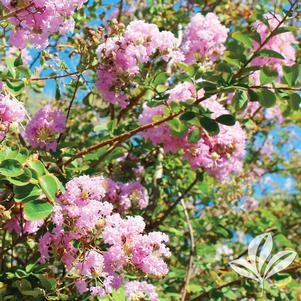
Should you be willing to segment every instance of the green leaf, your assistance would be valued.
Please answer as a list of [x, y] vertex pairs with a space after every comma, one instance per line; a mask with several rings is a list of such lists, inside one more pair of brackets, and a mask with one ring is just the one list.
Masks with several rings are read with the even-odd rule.
[[187, 121], [193, 119], [196, 115], [196, 113], [191, 111], [186, 111], [188, 112], [184, 112], [180, 117], [180, 121], [181, 120]]
[[231, 126], [235, 125], [236, 121], [233, 115], [229, 114], [225, 114], [223, 115], [222, 115], [216, 118], [215, 120], [219, 123], [224, 125]]
[[272, 69], [267, 66], [265, 66], [261, 69], [260, 74], [260, 83], [263, 85], [273, 82], [279, 75], [278, 72]]
[[236, 111], [238, 112], [243, 111], [246, 107], [248, 103], [248, 100], [246, 95], [244, 91], [237, 91], [234, 96], [232, 100], [232, 104]]
[[16, 72], [14, 62], [15, 61], [14, 58], [7, 58], [6, 61], [6, 63], [8, 70], [14, 79], [16, 76]]
[[156, 86], [156, 90], [158, 93], [162, 93], [166, 91], [168, 88], [168, 86], [166, 85], [161, 84]]
[[301, 97], [300, 95], [296, 93], [293, 93], [289, 95], [288, 104], [289, 102], [290, 107], [294, 110], [298, 110], [300, 109], [301, 101]]
[[259, 95], [253, 90], [249, 89], [248, 92], [248, 96], [250, 101], [259, 101]]
[[193, 77], [196, 73], [198, 69], [196, 65], [190, 64], [186, 64], [181, 62], [179, 63], [178, 64], [179, 68], [180, 68], [191, 77]]
[[291, 32], [296, 30], [296, 28], [292, 26], [284, 26], [280, 27], [276, 30], [272, 32], [272, 36], [276, 36], [276, 35], [288, 32]]
[[259, 44], [261, 43], [261, 38], [258, 32], [254, 31], [253, 31], [248, 34], [250, 38]]
[[51, 278], [46, 274], [44, 275], [41, 274], [37, 275], [37, 277], [40, 281], [43, 288], [47, 291], [55, 290], [55, 289], [57, 286], [57, 282], [55, 278]]
[[45, 175], [39, 178], [39, 183], [44, 193], [48, 198], [50, 200], [53, 202], [55, 202], [56, 196], [57, 191], [58, 193], [58, 187], [56, 178], [52, 175], [48, 174], [50, 175]]
[[53, 206], [49, 203], [43, 200], [32, 200], [30, 201], [25, 203], [24, 208], [25, 219], [32, 221], [39, 220], [47, 218], [50, 214], [52, 210]]
[[259, 57], [267, 57], [280, 59], [284, 59], [284, 57], [279, 53], [270, 49], [263, 49], [259, 51], [256, 56]]
[[43, 192], [38, 185], [30, 184], [28, 184], [24, 186], [14, 186], [13, 190], [15, 195], [14, 198], [15, 202], [26, 202], [28, 201], [37, 199]]
[[285, 80], [289, 86], [293, 86], [295, 85], [299, 75], [300, 71], [300, 66], [299, 64], [295, 64], [291, 66], [282, 66], [284, 77]]
[[14, 64], [15, 68], [16, 67], [23, 65], [23, 63], [22, 58], [20, 53], [19, 56], [15, 59]]
[[180, 103], [176, 101], [172, 101], [169, 105], [170, 105], [170, 109], [172, 113], [179, 113], [181, 109], [181, 107]]
[[269, 108], [275, 105], [276, 101], [276, 94], [271, 91], [267, 89], [260, 89], [258, 94], [259, 94], [259, 101], [262, 106], [266, 108]]
[[31, 169], [35, 170], [38, 176], [42, 176], [46, 174], [47, 172], [46, 168], [45, 167], [41, 161], [37, 160], [33, 161], [32, 161], [28, 163], [28, 165]]
[[200, 140], [201, 136], [201, 133], [199, 129], [197, 128], [193, 130], [189, 133], [188, 137], [188, 141], [191, 143], [196, 143]]
[[[22, 279], [15, 281], [15, 283], [14, 284], [20, 292], [21, 293], [23, 293], [23, 291], [27, 291], [32, 289], [31, 283], [26, 279]], [[22, 272], [24, 273], [24, 271], [20, 270], [20, 269], [16, 271], [15, 274], [17, 278], [22, 278], [28, 276], [26, 273], [23, 277], [19, 277], [19, 273]]]
[[16, 177], [22, 174], [23, 172], [22, 166], [17, 160], [9, 159], [1, 162], [0, 167], [0, 174], [1, 174], [8, 177]]
[[181, 122], [179, 118], [175, 118], [167, 122], [167, 123], [170, 127], [172, 135], [177, 137], [181, 137], [187, 132], [188, 128], [183, 122]]
[[228, 63], [234, 66], [239, 68], [241, 65], [241, 60], [240, 60], [237, 58], [231, 57], [231, 53], [229, 51], [225, 51], [224, 56], [224, 60]]
[[16, 68], [18, 72], [24, 75], [26, 79], [30, 78], [31, 75], [30, 70], [28, 66], [20, 65], [22, 66], [19, 66]]
[[30, 170], [31, 169], [25, 168], [23, 174], [17, 177], [13, 177], [8, 179], [9, 182], [17, 186], [23, 186], [27, 185], [32, 178], [32, 174]]
[[163, 72], [159, 73], [159, 74], [155, 76], [153, 83], [155, 86], [160, 85], [166, 83], [166, 82], [168, 78], [169, 77], [167, 73]]
[[44, 293], [42, 289], [37, 287], [32, 290], [27, 290], [22, 291], [22, 295], [26, 296], [30, 296], [35, 297], [42, 296]]
[[235, 32], [232, 34], [232, 38], [233, 38], [238, 41], [242, 43], [242, 44], [248, 48], [251, 48], [253, 45], [251, 39], [245, 34], [239, 32]]
[[22, 93], [23, 89], [25, 86], [23, 81], [21, 80], [6, 80], [6, 85], [9, 89], [12, 94], [16, 96], [20, 95]]
[[208, 117], [204, 116], [203, 116], [199, 119], [202, 127], [211, 135], [215, 135], [219, 133], [219, 128], [218, 123], [214, 120]]

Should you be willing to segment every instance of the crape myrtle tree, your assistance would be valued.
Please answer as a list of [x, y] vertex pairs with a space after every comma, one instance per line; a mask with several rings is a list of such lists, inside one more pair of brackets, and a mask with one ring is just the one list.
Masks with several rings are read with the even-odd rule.
[[301, 251], [301, 176], [300, 143], [301, 139], [300, 54], [300, 4], [299, 0], [277, 1], [226, 1], [222, 0], [178, 1], [22, 0], [0, 0], [0, 232], [0, 300], [171, 300], [301, 300], [301, 264], [298, 255], [291, 265], [267, 281], [263, 293], [256, 281], [240, 276], [231, 269], [229, 262], [247, 254], [248, 242], [257, 235], [270, 232], [274, 241], [273, 253], [285, 250]]

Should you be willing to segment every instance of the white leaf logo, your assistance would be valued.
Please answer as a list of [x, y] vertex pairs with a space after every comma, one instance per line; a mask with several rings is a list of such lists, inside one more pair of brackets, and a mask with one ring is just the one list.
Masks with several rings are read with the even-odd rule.
[[272, 251], [273, 245], [273, 241], [271, 233], [265, 233], [254, 238], [250, 243], [248, 247], [248, 259], [241, 258], [234, 260], [229, 263], [232, 269], [239, 274], [243, 276], [257, 281], [261, 284], [262, 292], [263, 293], [264, 286], [264, 282], [273, 275], [288, 267], [292, 263], [298, 253], [290, 250], [284, 251], [279, 252], [268, 260]]

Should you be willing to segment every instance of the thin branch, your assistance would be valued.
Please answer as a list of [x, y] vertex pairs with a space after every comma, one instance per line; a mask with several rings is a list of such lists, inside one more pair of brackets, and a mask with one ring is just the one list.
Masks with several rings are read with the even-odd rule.
[[123, 8], [124, 0], [120, 0], [119, 9], [117, 19], [118, 23], [120, 23], [122, 15]]
[[91, 164], [91, 167], [95, 168], [98, 164], [102, 162], [112, 151], [115, 151], [113, 150], [123, 142], [120, 141], [118, 141], [116, 142], [108, 148], [106, 152], [102, 155], [95, 161]]
[[141, 98], [145, 94], [146, 90], [147, 89], [142, 89], [142, 91], [136, 96], [131, 99], [130, 100], [130, 104], [125, 108], [121, 110], [117, 118], [117, 123], [119, 123], [126, 113], [133, 107], [138, 103]]
[[193, 261], [193, 257], [195, 250], [195, 241], [193, 232], [193, 228], [191, 224], [189, 214], [184, 200], [182, 197], [181, 202], [181, 204], [184, 210], [186, 221], [186, 222], [188, 226], [190, 238], [190, 251], [188, 264], [186, 273], [184, 285], [181, 292], [181, 301], [185, 301], [187, 293], [187, 287], [189, 284], [192, 274]]
[[[80, 158], [86, 155], [87, 154], [97, 150], [103, 147], [104, 146], [114, 143], [118, 141], [122, 142], [139, 133], [146, 130], [157, 126], [168, 121], [173, 119], [178, 116], [187, 111], [187, 108], [184, 108], [184, 109], [176, 113], [174, 113], [163, 118], [157, 121], [152, 122], [127, 132], [113, 138], [111, 138], [91, 146], [79, 152], [69, 159], [60, 165], [59, 166], [59, 167], [63, 166], [67, 166], [76, 159]], [[194, 102], [194, 104], [198, 104], [202, 102], [204, 100], [212, 96], [213, 95], [208, 95], [198, 99]]]
[[110, 139], [101, 142], [91, 146], [78, 153], [63, 163], [62, 166], [67, 166], [76, 159], [80, 158], [87, 154], [97, 150], [107, 145], [117, 142], [117, 141], [122, 142], [133, 136], [138, 133], [139, 133], [150, 128], [152, 128], [172, 119], [181, 114], [183, 112], [178, 112], [180, 113], [175, 113], [168, 116], [158, 121], [147, 124], [130, 131]]
[[155, 228], [161, 224], [170, 214], [176, 207], [181, 201], [190, 191], [194, 186], [197, 183], [198, 179], [196, 178], [188, 187], [177, 199], [163, 214], [157, 221], [155, 221], [147, 226], [148, 231], [149, 230]]
[[57, 75], [42, 77], [34, 78], [30, 78], [29, 81], [41, 81], [53, 79], [65, 78], [66, 77], [79, 75], [83, 73], [84, 71], [88, 70], [87, 68], [86, 70], [80, 71], [78, 71], [74, 72], [61, 75]]
[[24, 11], [25, 10], [26, 10], [32, 6], [33, 6], [33, 3], [28, 4], [30, 5], [25, 6], [14, 11], [6, 15], [2, 16], [0, 16], [0, 21], [2, 21], [10, 18], [13, 17], [19, 13]]
[[290, 87], [286, 86], [282, 87], [282, 86], [271, 87], [265, 86], [257, 85], [255, 86], [251, 86], [248, 88], [259, 89], [257, 88], [262, 88], [274, 90], [282, 90], [297, 91], [301, 91], [301, 87]]
[[[77, 80], [75, 86], [74, 92], [71, 100], [68, 107], [66, 117], [66, 125], [68, 122], [69, 118], [71, 109], [73, 104], [76, 97], [77, 92], [79, 87], [80, 80], [80, 76], [81, 75], [77, 76]], [[63, 133], [62, 132], [59, 136], [58, 141], [57, 139], [57, 143], [58, 145], [62, 137]]]
[[293, 10], [294, 6], [299, 1], [297, 0], [291, 4], [290, 8], [286, 13], [284, 17], [277, 25], [269, 34], [266, 38], [259, 46], [254, 52], [251, 56], [238, 71], [233, 77], [234, 78], [236, 78], [240, 76], [244, 69], [246, 67], [249, 65], [262, 49], [268, 42], [273, 36], [274, 34], [281, 26], [286, 20]]

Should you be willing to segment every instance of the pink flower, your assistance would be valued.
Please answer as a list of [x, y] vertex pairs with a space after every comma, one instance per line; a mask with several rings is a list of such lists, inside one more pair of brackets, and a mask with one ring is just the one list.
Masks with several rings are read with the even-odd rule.
[[126, 284], [126, 294], [130, 301], [131, 300], [144, 300], [148, 297], [149, 301], [156, 301], [158, 300], [158, 296], [157, 294], [154, 286], [144, 281], [141, 282], [137, 281], [131, 281]]
[[92, 275], [92, 274], [96, 274], [101, 275], [103, 269], [103, 265], [104, 261], [103, 256], [99, 253], [93, 250], [91, 250], [86, 255], [85, 253], [84, 258], [82, 262], [78, 263], [77, 267], [80, 271], [81, 274], [88, 277]]
[[[172, 135], [170, 128], [167, 124], [163, 124], [159, 126], [147, 130], [142, 133], [142, 136], [156, 144], [163, 144], [165, 151], [170, 152], [177, 152], [178, 149], [182, 148], [185, 143], [186, 139], [185, 137], [176, 137]], [[195, 99], [197, 95], [193, 84], [186, 82], [176, 85], [172, 90], [168, 91], [169, 95], [168, 102], [176, 101], [185, 101], [191, 99]], [[151, 108], [144, 104], [142, 113], [139, 117], [139, 121], [141, 125], [144, 125], [153, 122], [153, 118], [156, 116], [164, 116], [164, 105], [161, 105]], [[199, 92], [197, 96], [202, 97], [202, 92]]]
[[[46, 48], [48, 44], [48, 38], [53, 33], [59, 31], [63, 34], [69, 31], [72, 31], [74, 27], [74, 21], [70, 17], [78, 7], [78, 9], [88, 0], [31, 0], [28, 6], [24, 5], [24, 10], [19, 10], [17, 14], [10, 18], [10, 22], [14, 25], [15, 29], [10, 35], [9, 43], [18, 48], [25, 48], [28, 41], [36, 47], [40, 49]], [[16, 9], [11, 0], [0, 0], [5, 7], [10, 11], [15, 11]]]
[[64, 133], [66, 126], [66, 117], [62, 111], [54, 110], [51, 106], [47, 106], [38, 111], [34, 117], [30, 121], [25, 130], [25, 136], [30, 145], [34, 148], [43, 148], [50, 151], [55, 151], [57, 147], [57, 142], [58, 134]]
[[[294, 65], [296, 58], [296, 51], [292, 44], [296, 41], [294, 35], [290, 32], [283, 32], [285, 33], [278, 34], [273, 37], [264, 45], [263, 49], [269, 49], [277, 52], [281, 54], [285, 59], [271, 58], [255, 58], [252, 62], [252, 66], [258, 66], [271, 65], [279, 74], [281, 79], [282, 75], [282, 65]], [[276, 14], [268, 13], [264, 15], [269, 24], [268, 28], [263, 22], [257, 21], [254, 26], [256, 30], [259, 34], [263, 42], [266, 38], [277, 26], [282, 19], [282, 17]], [[258, 43], [254, 42], [255, 51], [259, 47]]]
[[[127, 216], [123, 217], [119, 214], [113, 212], [113, 206], [122, 212], [136, 201], [140, 207], [147, 206], [146, 191], [142, 185], [138, 182], [122, 183], [100, 177], [81, 176], [73, 179], [66, 184], [65, 190], [58, 198], [52, 212], [52, 228], [40, 238], [39, 249], [41, 256], [41, 262], [48, 260], [51, 252], [66, 266], [68, 270], [77, 273], [76, 285], [79, 292], [83, 293], [89, 290], [93, 296], [98, 296], [102, 297], [106, 294], [110, 294], [114, 288], [120, 288], [123, 282], [123, 276], [133, 265], [142, 272], [150, 275], [161, 276], [168, 272], [168, 268], [163, 258], [170, 256], [170, 252], [166, 245], [168, 236], [160, 232], [154, 232], [144, 235], [145, 223], [141, 216]], [[93, 278], [93, 287], [91, 282]]]
[[87, 285], [85, 281], [81, 279], [80, 279], [76, 281], [75, 284], [77, 289], [81, 294], [88, 291], [88, 289]]
[[0, 141], [5, 138], [6, 135], [8, 131], [9, 125], [14, 122], [20, 122], [24, 120], [25, 119], [26, 111], [22, 103], [15, 99], [8, 96], [2, 95], [0, 92]]
[[[203, 133], [200, 140], [195, 144], [186, 144], [184, 158], [189, 160], [192, 168], [202, 168], [210, 175], [214, 176], [219, 180], [224, 180], [233, 173], [239, 174], [242, 170], [245, 151], [246, 137], [245, 133], [237, 121], [234, 126], [219, 125], [220, 131], [218, 135], [210, 136], [204, 132]], [[216, 118], [222, 115], [230, 113], [225, 108], [216, 101], [214, 97], [212, 97], [202, 102], [202, 107], [209, 109], [212, 113], [211, 117]]]
[[175, 62], [183, 59], [178, 48], [178, 39], [170, 32], [164, 31], [160, 32], [158, 28], [155, 24], [149, 24], [140, 20], [130, 22], [127, 27], [123, 36], [113, 37], [108, 38], [103, 44], [99, 45], [97, 52], [99, 59], [103, 62], [98, 69], [96, 86], [101, 93], [104, 99], [114, 104], [117, 103], [123, 108], [128, 105], [128, 98], [126, 95], [130, 87], [129, 83], [135, 75], [139, 74], [139, 64], [150, 62], [158, 51], [161, 59]]
[[[240, 173], [242, 169], [245, 150], [246, 137], [244, 132], [238, 122], [233, 126], [219, 125], [220, 129], [220, 133], [212, 137], [201, 129], [202, 133], [200, 140], [196, 143], [188, 143], [188, 139], [187, 135], [180, 137], [175, 137], [171, 134], [171, 130], [167, 124], [162, 124], [155, 128], [148, 129], [142, 133], [142, 136], [156, 144], [163, 144], [165, 151], [177, 152], [180, 148], [184, 150], [183, 158], [188, 159], [193, 169], [202, 168], [210, 175], [215, 176], [218, 180], [222, 180], [234, 173]], [[183, 101], [202, 97], [204, 93], [203, 91], [196, 92], [194, 86], [190, 83], [186, 82], [178, 85], [169, 91], [169, 102], [174, 101]], [[202, 107], [208, 109], [212, 113], [211, 117], [216, 118], [222, 115], [230, 113], [224, 107], [217, 102], [215, 97], [211, 97], [201, 103]], [[152, 122], [154, 116], [163, 116], [164, 104], [153, 108], [145, 106], [139, 120], [142, 125]], [[195, 127], [190, 127], [188, 132], [192, 131]]]
[[17, 100], [12, 98], [9, 96], [5, 96], [1, 94], [0, 95], [0, 120], [2, 123], [6, 123], [19, 122], [23, 121], [25, 117], [26, 111], [22, 103]]
[[184, 40], [182, 46], [182, 50], [185, 56], [185, 63], [194, 63], [200, 59], [203, 60], [210, 59], [208, 60], [214, 61], [218, 59], [218, 57], [222, 55], [225, 50], [224, 44], [227, 38], [228, 32], [229, 31], [226, 27], [221, 24], [217, 16], [213, 13], [208, 13], [205, 17], [201, 13], [197, 13], [192, 19], [188, 25], [185, 32], [184, 36]]
[[90, 287], [90, 291], [92, 296], [98, 296], [102, 298], [105, 296], [105, 291], [101, 286], [97, 286], [95, 287]]

